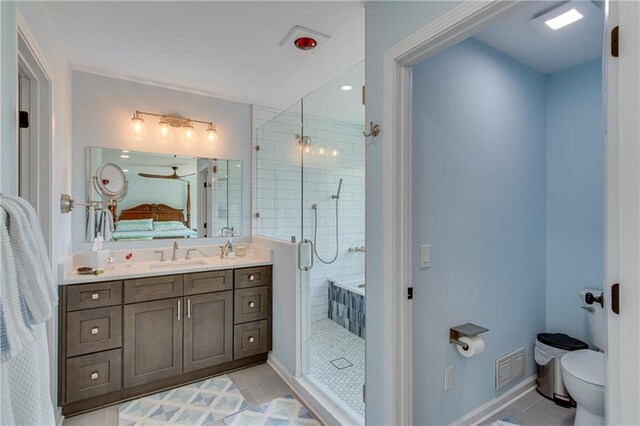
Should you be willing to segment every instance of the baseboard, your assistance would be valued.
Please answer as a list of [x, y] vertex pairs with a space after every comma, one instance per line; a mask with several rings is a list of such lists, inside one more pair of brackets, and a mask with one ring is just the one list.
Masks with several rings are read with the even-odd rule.
[[64, 421], [64, 417], [62, 414], [62, 408], [60, 407], [55, 407], [56, 422], [56, 426], [62, 426], [62, 425]]
[[344, 414], [340, 408], [329, 398], [314, 391], [305, 379], [300, 379], [289, 373], [288, 371], [271, 352], [267, 362], [294, 392], [299, 399], [307, 406], [317, 419], [325, 425], [351, 425], [358, 424], [353, 419]]
[[526, 395], [528, 393], [535, 390], [536, 375], [527, 378], [509, 390], [498, 397], [491, 400], [451, 423], [453, 425], [475, 425], [485, 421], [514, 402]]

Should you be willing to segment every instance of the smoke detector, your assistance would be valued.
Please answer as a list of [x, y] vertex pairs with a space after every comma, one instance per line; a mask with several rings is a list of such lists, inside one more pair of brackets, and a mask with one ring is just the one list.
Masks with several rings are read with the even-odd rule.
[[314, 50], [318, 50], [328, 43], [331, 37], [327, 35], [298, 25], [293, 27], [280, 44], [281, 47], [289, 48], [293, 48], [304, 51]]

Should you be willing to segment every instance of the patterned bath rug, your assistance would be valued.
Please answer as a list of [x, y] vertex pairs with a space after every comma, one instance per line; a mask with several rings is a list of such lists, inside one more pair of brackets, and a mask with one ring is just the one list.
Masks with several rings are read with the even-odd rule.
[[249, 408], [241, 412], [226, 418], [223, 421], [226, 426], [244, 426], [248, 425], [265, 426], [323, 425], [297, 400], [291, 396], [285, 396], [255, 407]]
[[211, 425], [224, 418], [247, 409], [249, 405], [242, 395], [239, 390], [227, 376], [223, 375], [170, 390], [151, 395], [118, 405], [119, 426], [148, 425]]
[[504, 417], [492, 423], [492, 426], [519, 426], [519, 423], [518, 423], [511, 418], [509, 417]]

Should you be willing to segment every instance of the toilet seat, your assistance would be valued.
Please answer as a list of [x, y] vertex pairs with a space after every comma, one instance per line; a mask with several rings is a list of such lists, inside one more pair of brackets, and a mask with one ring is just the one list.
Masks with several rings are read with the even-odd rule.
[[605, 387], [605, 361], [603, 353], [586, 349], [566, 353], [561, 359], [561, 365], [565, 372], [571, 375], [577, 380], [593, 386], [601, 387]]

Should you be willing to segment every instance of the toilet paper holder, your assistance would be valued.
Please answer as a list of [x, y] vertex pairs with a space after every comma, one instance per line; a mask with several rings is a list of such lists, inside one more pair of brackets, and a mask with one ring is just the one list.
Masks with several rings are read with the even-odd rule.
[[484, 327], [479, 326], [471, 323], [468, 323], [450, 328], [449, 332], [450, 342], [460, 346], [467, 351], [468, 345], [458, 340], [462, 337], [469, 337], [473, 336], [489, 331], [489, 329]]

